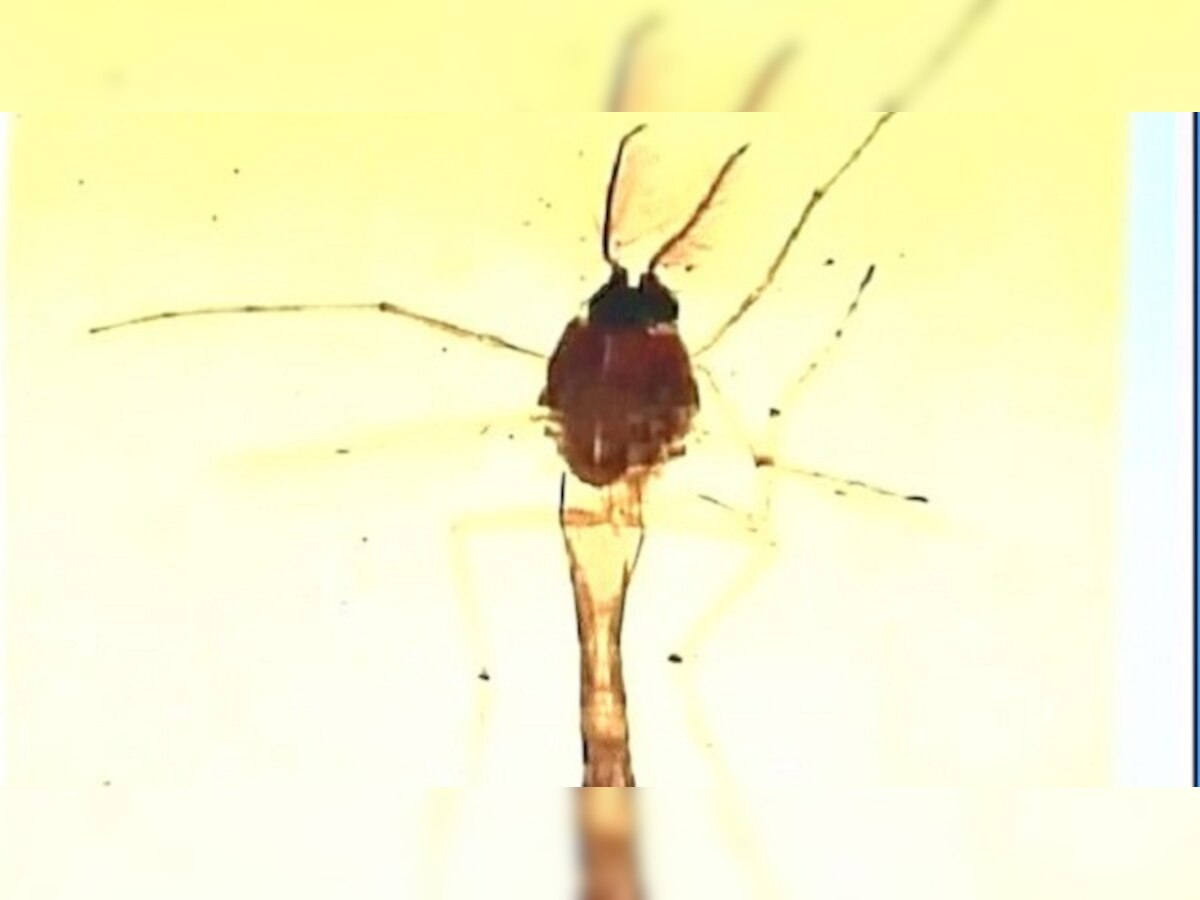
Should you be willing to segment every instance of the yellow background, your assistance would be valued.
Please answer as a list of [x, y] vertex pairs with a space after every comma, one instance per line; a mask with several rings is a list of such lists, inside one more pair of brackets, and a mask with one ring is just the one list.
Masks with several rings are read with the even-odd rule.
[[[405, 844], [410, 855], [379, 865], [379, 885], [449, 877], [452, 888], [521, 859], [499, 854], [506, 795], [418, 797], [411, 789], [429, 784], [570, 785], [579, 779], [575, 628], [555, 510], [554, 454], [534, 427], [477, 436], [483, 421], [529, 410], [544, 374], [537, 363], [459, 344], [375, 313], [199, 319], [89, 336], [87, 328], [146, 312], [216, 303], [394, 301], [546, 351], [603, 274], [595, 234], [611, 151], [629, 120], [597, 116], [27, 116], [13, 130], [9, 269], [9, 776], [16, 789], [112, 791], [93, 802], [123, 828], [141, 829], [165, 790], [204, 807], [193, 791], [249, 792], [284, 817], [313, 785], [370, 847]], [[745, 506], [753, 477], [741, 436], [705, 406], [707, 439], [671, 479], [630, 598], [625, 639], [636, 771], [650, 798], [646, 830], [666, 895], [688, 895], [688, 878], [783, 897], [823, 879], [787, 847], [807, 803], [801, 787], [1103, 785], [1111, 777], [1113, 548], [1127, 122], [1121, 115], [902, 115], [827, 199], [770, 296], [709, 360], [752, 429], [827, 336], [869, 262], [878, 273], [842, 344], [787, 412], [784, 457], [932, 498], [929, 508], [834, 496], [823, 487], [783, 478], [772, 493], [781, 559], [719, 617], [710, 609], [751, 545], [720, 515], [701, 522], [687, 496], [698, 489]], [[756, 278], [808, 195], [864, 133], [871, 116], [653, 117], [629, 176], [664, 210], [687, 210], [722, 157], [746, 139], [753, 143], [693, 274], [679, 276], [685, 339], [700, 340]], [[546, 793], [529, 826], [566, 849], [562, 801]], [[895, 831], [874, 830], [862, 854], [882, 853]], [[458, 521], [472, 535], [456, 557], [449, 530]], [[936, 798], [921, 796], [912, 817], [939, 816]], [[654, 232], [631, 208], [629, 234]], [[686, 665], [665, 663], [693, 635]], [[481, 653], [493, 679], [475, 681]]]
[[[357, 0], [310, 6], [211, 0], [182, 0], [168, 4], [128, 0], [22, 3], [9, 0], [1, 8], [0, 81], [8, 108], [175, 110], [593, 110], [605, 92], [609, 66], [622, 33], [651, 9], [663, 13], [665, 24], [655, 59], [662, 76], [656, 95], [665, 109], [724, 109], [765, 55], [785, 38], [803, 42], [803, 61], [776, 99], [781, 109], [811, 102], [831, 108], [874, 106], [914, 69], [967, 5], [969, 0], [861, 0], [718, 2], [611, 0], [565, 4], [552, 0], [505, 3], [385, 3]], [[1200, 30], [1200, 7], [1189, 0], [1143, 0], [1137, 3], [1048, 3], [1041, 0], [997, 0], [994, 12], [948, 77], [922, 103], [937, 109], [1176, 109], [1194, 105], [1200, 83], [1191, 41]]]

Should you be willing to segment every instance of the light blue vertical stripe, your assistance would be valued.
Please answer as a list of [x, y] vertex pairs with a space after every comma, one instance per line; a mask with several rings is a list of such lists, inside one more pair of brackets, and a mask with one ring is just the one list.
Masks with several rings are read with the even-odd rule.
[[1186, 786], [1192, 784], [1191, 543], [1191, 339], [1192, 317], [1186, 238], [1179, 232], [1190, 220], [1190, 187], [1185, 176], [1184, 113], [1136, 113], [1132, 114], [1131, 191], [1128, 226], [1129, 246], [1125, 337], [1119, 513], [1119, 587], [1116, 629], [1116, 781], [1133, 786]]

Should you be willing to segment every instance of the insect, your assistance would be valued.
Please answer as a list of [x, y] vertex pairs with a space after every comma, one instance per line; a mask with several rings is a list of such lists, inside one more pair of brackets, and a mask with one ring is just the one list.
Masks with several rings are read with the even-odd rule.
[[[741, 146], [726, 158], [692, 212], [654, 252], [644, 273], [634, 278], [618, 256], [614, 232], [615, 204], [628, 149], [651, 133], [640, 125], [618, 138], [604, 198], [600, 251], [610, 273], [588, 301], [586, 314], [569, 321], [553, 351], [544, 356], [501, 335], [479, 332], [391, 303], [335, 309], [373, 310], [506, 353], [545, 359], [546, 377], [538, 397], [548, 428], [568, 472], [560, 481], [559, 523], [570, 567], [580, 647], [580, 721], [583, 788], [632, 787], [637, 783], [631, 751], [621, 647], [625, 600], [645, 543], [643, 499], [659, 472], [684, 452], [701, 403], [713, 398], [711, 376], [704, 374], [703, 361], [767, 291], [812, 213], [896, 114], [881, 115], [834, 173], [814, 190], [762, 280], [732, 311], [696, 354], [688, 353], [677, 327], [681, 304], [668, 285], [663, 271], [712, 210], [731, 173], [748, 155]], [[633, 879], [630, 810], [620, 808], [615, 795], [603, 794], [583, 810], [584, 845], [591, 855], [585, 869], [601, 882], [617, 877], [598, 873], [615, 871]], [[291, 305], [168, 311], [95, 328], [93, 333], [105, 333], [124, 326], [203, 315], [308, 311], [313, 307]], [[837, 489], [894, 493], [884, 488], [822, 474]], [[844, 315], [848, 320], [871, 281], [871, 268], [861, 278]], [[760, 470], [787, 467], [764, 452], [753, 461]]]
[[[570, 569], [580, 647], [580, 723], [584, 788], [633, 787], [636, 783], [630, 745], [621, 646], [624, 605], [646, 538], [642, 498], [662, 469], [685, 452], [703, 396], [716, 400], [720, 389], [702, 362], [766, 295], [816, 209], [897, 116], [894, 111], [881, 113], [831, 174], [813, 190], [759, 283], [738, 302], [708, 338], [690, 353], [677, 329], [681, 305], [664, 272], [685, 257], [689, 239], [714, 210], [716, 201], [749, 149], [742, 145], [728, 156], [685, 221], [659, 247], [637, 277], [619, 258], [614, 233], [616, 199], [629, 146], [646, 137], [644, 124], [627, 131], [617, 141], [604, 199], [600, 252], [610, 273], [587, 302], [587, 313], [568, 322], [554, 350], [546, 355], [499, 334], [476, 330], [394, 303], [316, 306], [305, 304], [216, 307], [161, 312], [93, 328], [93, 334], [156, 321], [206, 315], [374, 309], [457, 339], [546, 362], [546, 378], [538, 397], [549, 433], [566, 468], [559, 487], [559, 523]], [[597, 802], [585, 804], [580, 821], [591, 896], [638, 896], [636, 866], [632, 859], [630, 809], [612, 794], [595, 794]], [[755, 452], [753, 466], [824, 481], [838, 491], [864, 490], [920, 505], [927, 499], [849, 478], [791, 467], [768, 452]], [[807, 377], [841, 335], [876, 273], [873, 266], [863, 272], [834, 334], [801, 379]], [[744, 109], [755, 109], [788, 56], [786, 52], [773, 59], [751, 89]], [[609, 108], [622, 109], [626, 66], [621, 65]]]

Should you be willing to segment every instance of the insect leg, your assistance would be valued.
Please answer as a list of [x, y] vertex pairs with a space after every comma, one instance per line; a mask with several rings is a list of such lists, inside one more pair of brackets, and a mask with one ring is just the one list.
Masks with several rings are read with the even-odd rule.
[[98, 334], [122, 328], [181, 318], [220, 315], [276, 313], [371, 311], [393, 315], [462, 341], [477, 343], [496, 349], [504, 350], [540, 360], [546, 359], [545, 354], [514, 343], [501, 336], [466, 328], [451, 322], [427, 315], [390, 302], [375, 303], [239, 305], [206, 307], [184, 310], [168, 310], [89, 328], [89, 334]]
[[812, 192], [798, 219], [773, 259], [760, 283], [744, 298], [736, 309], [719, 325], [711, 336], [696, 350], [695, 358], [700, 358], [710, 351], [762, 298], [771, 286], [789, 254], [791, 249], [803, 231], [816, 208], [843, 176], [861, 157], [876, 139], [884, 127], [894, 116], [895, 112], [885, 112], [879, 116], [863, 138], [835, 172]]
[[700, 497], [708, 511], [716, 510], [726, 515], [713, 519], [688, 506], [672, 507], [669, 515], [655, 513], [648, 523], [651, 529], [734, 540], [748, 547], [749, 551], [716, 596], [667, 657], [672, 666], [676, 691], [683, 705], [688, 731], [695, 746], [701, 749], [710, 774], [716, 811], [723, 831], [753, 889], [749, 896], [772, 898], [787, 896], [779, 887], [778, 877], [762, 853], [763, 844], [738, 793], [737, 782], [714, 737], [705, 716], [696, 683], [698, 671], [695, 663], [711, 633], [720, 621], [772, 566], [779, 553], [777, 543], [761, 531], [747, 525], [752, 521], [740, 511], [708, 498]]
[[885, 111], [876, 118], [870, 129], [838, 169], [812, 192], [797, 221], [769, 266], [763, 279], [742, 301], [736, 309], [716, 329], [709, 339], [699, 346], [694, 356], [700, 357], [713, 348], [762, 298], [773, 283], [792, 247], [800, 236], [816, 208], [845, 174], [876, 140], [880, 132], [898, 111], [907, 109], [913, 100], [927, 85], [930, 79], [945, 66], [954, 53], [958, 51], [994, 4], [994, 0], [974, 0], [945, 39], [937, 44], [915, 76], [895, 95], [883, 104]]

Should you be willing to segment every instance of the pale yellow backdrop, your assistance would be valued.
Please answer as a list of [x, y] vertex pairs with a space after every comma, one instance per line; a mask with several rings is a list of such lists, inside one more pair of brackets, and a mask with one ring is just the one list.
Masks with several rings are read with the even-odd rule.
[[[653, 58], [661, 76], [655, 92], [664, 109], [726, 109], [762, 58], [786, 39], [802, 43], [802, 61], [775, 101], [782, 110], [813, 102], [835, 109], [873, 107], [915, 69], [973, 0], [809, 0], [764, 0], [751, 4], [734, 0], [620, 0], [414, 3], [361, 0], [282, 7], [271, 2], [61, 0], [47, 3], [6, 3], [0, 33], [0, 84], [10, 108], [157, 110], [593, 110], [605, 93], [610, 64], [622, 34], [649, 12], [661, 13], [665, 26]], [[1150, 0], [1090, 4], [995, 0], [993, 12], [952, 71], [921, 103], [940, 109], [1176, 109], [1194, 105], [1200, 93], [1200, 70], [1194, 64], [1193, 38], [1200, 30], [1200, 6], [1190, 0]]]
[[[235, 789], [293, 798], [303, 784], [341, 797], [404, 797], [423, 785], [569, 786], [579, 779], [575, 626], [554, 509], [557, 465], [536, 428], [508, 427], [537, 398], [539, 363], [459, 343], [375, 313], [191, 319], [90, 336], [88, 327], [155, 310], [218, 303], [391, 300], [546, 351], [602, 276], [596, 226], [612, 148], [631, 121], [612, 117], [197, 115], [121, 117], [27, 115], [14, 125], [9, 280], [9, 778], [14, 787], [114, 791]], [[755, 426], [830, 333], [868, 263], [878, 273], [843, 342], [786, 412], [785, 457], [931, 498], [928, 508], [833, 494], [823, 486], [784, 479], [771, 493], [780, 559], [720, 617], [712, 605], [752, 546], [718, 515], [707, 525], [687, 510], [689, 491], [746, 504], [753, 475], [743, 443], [705, 397], [707, 440], [671, 483], [631, 596], [625, 631], [635, 762], [642, 785], [704, 792], [648, 791], [647, 831], [666, 896], [687, 896], [700, 847], [718, 880], [767, 896], [794, 896], [814, 875], [787, 850], [804, 787], [1104, 785], [1111, 776], [1113, 531], [1127, 124], [1123, 115], [901, 115], [821, 206], [776, 289], [710, 359], [731, 404]], [[871, 116], [656, 117], [633, 158], [632, 183], [662, 211], [686, 210], [726, 152], [753, 143], [693, 273], [678, 274], [686, 339], [701, 339], [755, 280], [808, 196], [868, 128]], [[406, 870], [472, 894], [452, 858], [527, 871], [496, 849], [507, 830], [498, 803], [422, 797]], [[529, 817], [567, 853], [561, 797]], [[627, 231], [653, 234], [633, 206]]]

